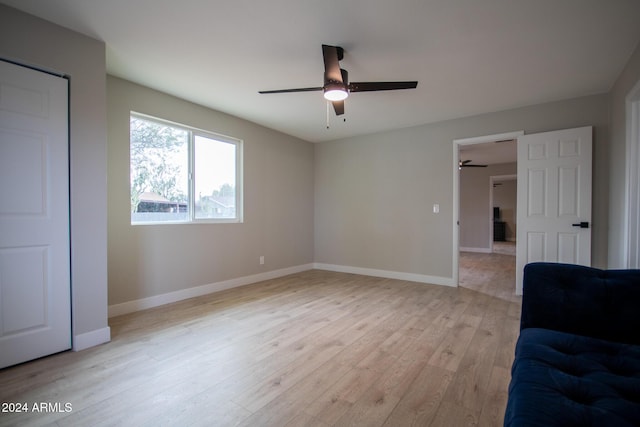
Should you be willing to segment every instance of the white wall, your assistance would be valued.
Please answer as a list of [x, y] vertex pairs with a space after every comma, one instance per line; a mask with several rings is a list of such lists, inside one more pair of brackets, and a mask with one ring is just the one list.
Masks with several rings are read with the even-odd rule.
[[[244, 282], [237, 278], [259, 279], [271, 271], [285, 273], [297, 268], [310, 268], [313, 258], [313, 190], [314, 153], [312, 144], [234, 117], [153, 90], [109, 75], [107, 80], [108, 94], [108, 165], [109, 303], [115, 314], [194, 294], [194, 288], [222, 283], [226, 287]], [[244, 140], [244, 222], [239, 224], [130, 225], [129, 149], [129, 111], [134, 111]], [[265, 256], [265, 265], [259, 265], [259, 256]], [[196, 292], [220, 289], [212, 286]]]
[[66, 74], [70, 77], [70, 148], [72, 299], [74, 349], [80, 349], [110, 340], [110, 335], [107, 320], [107, 208], [106, 185], [106, 138], [105, 45], [101, 42], [0, 4], [0, 57], [20, 63]]
[[624, 245], [626, 196], [625, 192], [626, 176], [626, 98], [630, 91], [640, 79], [640, 43], [610, 92], [610, 101], [611, 145], [609, 153], [610, 173], [609, 193], [610, 191], [609, 212], [609, 268], [624, 268]]
[[[531, 133], [590, 125], [594, 125], [593, 258], [595, 266], [605, 266], [607, 262], [608, 184], [608, 96], [602, 94], [436, 123], [388, 132], [316, 144], [315, 151], [315, 261], [321, 264], [347, 267], [353, 271], [364, 269], [397, 272], [429, 277], [440, 283], [451, 282], [453, 277], [453, 151], [453, 140], [520, 130]], [[433, 204], [440, 204], [440, 214], [432, 213]]]

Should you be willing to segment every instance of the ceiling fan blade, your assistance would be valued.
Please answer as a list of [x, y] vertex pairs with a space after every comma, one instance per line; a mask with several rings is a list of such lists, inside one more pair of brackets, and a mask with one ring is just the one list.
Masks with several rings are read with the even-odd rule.
[[459, 162], [459, 166], [460, 168], [465, 167], [486, 167], [489, 165], [477, 164], [469, 164], [473, 161], [471, 160], [463, 160], [465, 161], [460, 160]]
[[406, 89], [413, 89], [417, 87], [418, 81], [397, 81], [395, 82], [353, 82], [349, 84], [349, 90], [352, 92], [375, 91], [395, 90]]
[[345, 107], [344, 100], [340, 101], [332, 101], [333, 107], [336, 115], [338, 116], [343, 115], [345, 111]]
[[260, 91], [257, 93], [264, 94], [284, 93], [301, 92], [318, 91], [322, 91], [324, 87], [307, 87], [309, 88], [304, 88], [284, 89], [276, 90]]
[[322, 47], [325, 70], [325, 81], [330, 80], [336, 82], [343, 83], [342, 74], [340, 68], [339, 61], [342, 57], [343, 53], [343, 49], [339, 47], [326, 45], [323, 44]]

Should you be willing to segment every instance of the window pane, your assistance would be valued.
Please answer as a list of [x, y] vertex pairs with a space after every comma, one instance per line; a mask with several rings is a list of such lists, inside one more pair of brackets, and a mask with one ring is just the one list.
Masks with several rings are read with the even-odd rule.
[[236, 218], [236, 144], [220, 141], [196, 134], [194, 151], [195, 167], [195, 219], [202, 219], [215, 218], [219, 219], [228, 218]]
[[189, 220], [188, 207], [188, 150], [189, 132], [183, 129], [175, 128], [166, 124], [146, 120], [131, 116], [130, 121], [130, 145], [131, 219], [132, 223], [168, 221], [185, 221]]

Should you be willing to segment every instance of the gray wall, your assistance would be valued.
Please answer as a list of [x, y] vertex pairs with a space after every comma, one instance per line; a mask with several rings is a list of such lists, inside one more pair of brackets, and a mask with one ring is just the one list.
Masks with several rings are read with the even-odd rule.
[[[436, 123], [388, 132], [316, 144], [315, 151], [315, 261], [319, 263], [426, 275], [451, 279], [453, 275], [453, 172], [453, 140], [520, 130], [533, 133], [590, 125], [594, 125], [593, 212], [593, 264], [599, 266], [607, 265], [608, 182], [609, 166], [607, 151], [609, 133], [608, 124], [608, 95], [602, 94]], [[440, 214], [434, 214], [431, 207], [436, 203], [440, 205]]]
[[106, 152], [106, 138], [105, 47], [103, 43], [0, 4], [0, 56], [16, 62], [70, 75], [70, 149], [72, 297], [74, 346], [77, 348], [110, 339], [107, 323], [107, 241]]
[[609, 231], [609, 267], [614, 268], [624, 268], [624, 246], [624, 226], [626, 197], [625, 193], [626, 177], [626, 118], [626, 97], [634, 86], [640, 79], [640, 43], [610, 92], [610, 105], [611, 141], [609, 155], [610, 170]]
[[[490, 206], [490, 176], [515, 175], [517, 171], [517, 163], [489, 165], [485, 168], [461, 168], [460, 173], [459, 187], [460, 201], [460, 232], [459, 239], [461, 248], [489, 251], [492, 238], [490, 234], [490, 222], [492, 218], [492, 206]], [[511, 230], [513, 231], [515, 221], [511, 220]], [[511, 237], [515, 240], [515, 234]]]
[[[108, 163], [109, 305], [118, 304], [246, 276], [313, 263], [313, 185], [314, 153], [312, 144], [219, 112], [211, 110], [121, 79], [108, 76]], [[129, 111], [134, 111], [244, 140], [244, 223], [233, 224], [130, 225], [129, 148]], [[258, 264], [260, 255], [265, 255], [265, 265]]]

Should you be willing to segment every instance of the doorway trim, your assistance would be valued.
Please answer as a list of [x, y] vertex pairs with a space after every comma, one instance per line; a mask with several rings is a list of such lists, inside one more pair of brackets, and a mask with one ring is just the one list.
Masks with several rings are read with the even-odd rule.
[[640, 79], [628, 94], [626, 100], [626, 123], [627, 127], [626, 138], [626, 205], [624, 223], [624, 229], [623, 267], [628, 268], [640, 268], [640, 250], [638, 246], [640, 242], [640, 187], [639, 183], [640, 175], [638, 169], [640, 165]]
[[526, 133], [522, 130], [496, 134], [456, 139], [453, 140], [453, 196], [453, 238], [452, 269], [452, 277], [455, 287], [459, 286], [459, 252], [460, 244], [459, 240], [460, 196], [459, 167], [460, 156], [459, 153], [460, 147], [464, 145], [471, 145], [509, 139], [516, 139]]

